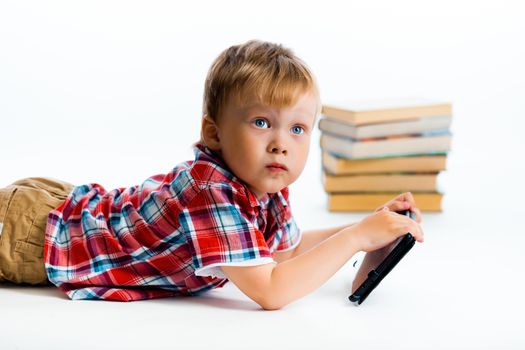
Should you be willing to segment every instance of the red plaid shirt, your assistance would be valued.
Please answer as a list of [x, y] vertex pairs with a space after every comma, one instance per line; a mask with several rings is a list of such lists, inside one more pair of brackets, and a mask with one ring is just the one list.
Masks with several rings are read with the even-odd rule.
[[139, 186], [116, 189], [108, 192], [97, 183], [75, 187], [64, 203], [49, 214], [44, 251], [45, 265], [49, 280], [73, 299], [100, 299], [126, 301], [181, 295], [195, 295], [210, 289], [223, 286], [227, 281], [219, 266], [226, 265], [244, 266], [271, 263], [274, 252], [292, 249], [300, 242], [300, 232], [293, 219], [288, 201], [288, 189], [257, 199], [247, 186], [234, 176], [220, 159], [202, 145], [196, 145], [195, 160], [182, 163], [165, 175], [152, 176]]

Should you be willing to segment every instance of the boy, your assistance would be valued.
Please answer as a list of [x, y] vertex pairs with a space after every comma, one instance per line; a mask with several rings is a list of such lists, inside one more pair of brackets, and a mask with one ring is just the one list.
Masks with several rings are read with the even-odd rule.
[[[307, 294], [323, 284], [359, 250], [368, 252], [354, 282], [354, 290], [366, 276], [367, 266], [375, 265], [398, 237], [410, 231], [421, 243], [420, 214], [410, 193], [402, 194], [359, 223], [301, 234], [292, 216], [288, 196], [288, 186], [298, 178], [306, 163], [311, 135], [320, 106], [319, 93], [313, 76], [308, 67], [289, 50], [277, 45], [256, 40], [226, 49], [212, 64], [205, 83], [201, 139], [195, 146], [195, 159], [181, 164], [165, 175], [155, 175], [138, 186], [107, 191], [98, 184], [75, 186], [53, 179], [33, 178], [21, 180], [0, 191], [0, 279], [20, 283], [43, 284], [49, 280], [73, 299], [100, 299], [126, 301], [180, 295], [196, 295], [212, 288], [221, 287], [229, 280], [265, 310], [277, 309]], [[394, 212], [407, 209], [417, 213], [416, 222]]]

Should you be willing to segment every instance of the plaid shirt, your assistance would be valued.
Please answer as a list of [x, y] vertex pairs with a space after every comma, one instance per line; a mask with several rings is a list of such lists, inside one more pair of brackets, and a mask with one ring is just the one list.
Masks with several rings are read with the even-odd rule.
[[126, 301], [181, 295], [195, 295], [210, 289], [223, 286], [227, 281], [219, 266], [224, 265], [250, 266], [271, 263], [274, 252], [292, 249], [300, 242], [300, 233], [291, 214], [287, 188], [259, 199], [237, 178], [230, 172], [221, 159], [200, 144], [195, 146], [195, 160], [182, 163], [167, 174], [150, 177], [140, 186], [116, 189], [108, 192], [97, 183], [75, 187], [64, 203], [49, 214], [46, 232], [44, 255], [46, 270], [49, 280], [73, 299], [100, 299]]

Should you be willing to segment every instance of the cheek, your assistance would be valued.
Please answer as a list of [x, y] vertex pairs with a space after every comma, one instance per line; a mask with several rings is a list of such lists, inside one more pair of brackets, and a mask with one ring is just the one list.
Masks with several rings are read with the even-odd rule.
[[308, 157], [309, 151], [309, 142], [306, 143], [298, 145], [298, 147], [296, 151], [296, 157], [294, 157], [294, 161], [297, 167], [302, 171], [306, 163]]
[[295, 151], [298, 157], [296, 158], [299, 158], [304, 161], [308, 156], [310, 143], [308, 138], [305, 140], [300, 141], [302, 142], [297, 143]]
[[266, 137], [256, 133], [247, 133], [238, 136], [237, 140], [233, 145], [233, 147], [240, 148], [242, 147], [245, 151], [243, 152], [250, 154], [257, 154], [261, 152], [264, 152], [266, 148], [265, 145], [267, 145], [269, 141]]
[[260, 150], [259, 143], [256, 139], [247, 135], [238, 135], [240, 136], [231, 139], [228, 145], [229, 160], [237, 165], [241, 170], [247, 165], [252, 163], [258, 159]]

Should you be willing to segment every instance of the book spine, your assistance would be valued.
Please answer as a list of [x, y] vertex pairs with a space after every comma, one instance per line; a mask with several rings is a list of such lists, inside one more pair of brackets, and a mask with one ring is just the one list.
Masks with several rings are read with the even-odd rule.
[[382, 192], [403, 192], [407, 191], [424, 192], [437, 191], [437, 174], [386, 174], [364, 175], [355, 175], [333, 176], [324, 174], [324, 185], [325, 191], [334, 193], [341, 192], [361, 191]]
[[[331, 211], [371, 211], [375, 210], [380, 206], [395, 197], [399, 193], [372, 193], [368, 194], [358, 193], [353, 194], [328, 194], [328, 209]], [[440, 193], [413, 193], [413, 195], [418, 207], [422, 211], [433, 211], [437, 212], [442, 211], [442, 199], [443, 195]]]
[[340, 121], [352, 123], [354, 125], [360, 125], [387, 122], [406, 120], [425, 117], [438, 116], [443, 116], [452, 115], [452, 106], [449, 104], [436, 104], [438, 105], [416, 106], [412, 107], [396, 108], [379, 110], [357, 111], [353, 111], [337, 108], [330, 106], [323, 106], [322, 113], [327, 116]]
[[327, 152], [323, 152], [322, 159], [323, 168], [331, 175], [373, 174], [376, 173], [400, 173], [423, 172], [438, 172], [446, 169], [446, 155], [416, 156], [381, 158], [353, 159], [339, 158]]
[[447, 152], [450, 150], [450, 135], [444, 135], [420, 137], [412, 137], [393, 139], [356, 142], [326, 134], [321, 135], [321, 148], [346, 158], [357, 159], [387, 157], [421, 154], [427, 154]]

